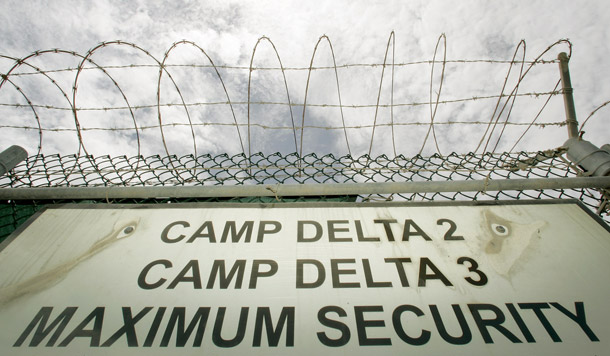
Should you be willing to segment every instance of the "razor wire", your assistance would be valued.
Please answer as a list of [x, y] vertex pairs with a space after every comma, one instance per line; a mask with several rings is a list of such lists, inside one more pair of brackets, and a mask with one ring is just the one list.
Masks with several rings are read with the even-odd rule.
[[[307, 151], [304, 135], [309, 128], [318, 127], [328, 130], [342, 129], [348, 154], [352, 154], [348, 129], [372, 129], [368, 145], [368, 156], [372, 154], [377, 127], [389, 126], [391, 130], [392, 152], [397, 153], [395, 127], [428, 124], [428, 131], [421, 143], [421, 155], [431, 132], [435, 143], [435, 151], [441, 155], [436, 130], [437, 125], [479, 125], [482, 120], [445, 120], [436, 116], [439, 105], [456, 104], [495, 99], [496, 107], [488, 122], [475, 153], [482, 147], [481, 143], [486, 141], [483, 152], [494, 138], [496, 148], [507, 126], [524, 125], [523, 119], [511, 120], [511, 112], [518, 97], [550, 97], [562, 94], [557, 89], [520, 92], [519, 87], [530, 70], [538, 66], [558, 63], [555, 59], [545, 58], [546, 53], [558, 46], [566, 46], [571, 57], [572, 45], [568, 40], [560, 40], [550, 45], [533, 60], [526, 60], [525, 41], [519, 43], [511, 60], [477, 59], [447, 59], [447, 37], [441, 33], [431, 60], [400, 62], [395, 61], [396, 34], [391, 31], [382, 63], [337, 64], [331, 39], [322, 35], [314, 47], [309, 67], [284, 67], [278, 50], [270, 39], [264, 36], [259, 39], [253, 49], [249, 67], [216, 64], [208, 52], [194, 42], [183, 40], [174, 43], [160, 59], [136, 44], [124, 41], [109, 41], [98, 44], [84, 54], [68, 50], [56, 49], [37, 51], [22, 58], [0, 55], [1, 58], [14, 61], [9, 70], [0, 77], [0, 93], [11, 87], [20, 93], [25, 102], [0, 102], [0, 107], [31, 110], [37, 125], [0, 124], [0, 129], [38, 130], [39, 135], [38, 154], [42, 153], [43, 132], [73, 131], [79, 143], [78, 151], [88, 155], [88, 145], [82, 134], [84, 130], [93, 131], [98, 130], [83, 124], [81, 114], [96, 111], [125, 111], [130, 118], [128, 126], [99, 127], [99, 131], [132, 131], [135, 135], [138, 156], [142, 147], [141, 136], [142, 130], [155, 129], [160, 132], [164, 153], [170, 156], [165, 129], [171, 126], [183, 126], [190, 129], [193, 155], [198, 156], [198, 144], [194, 129], [199, 126], [234, 126], [243, 155], [253, 153], [251, 131], [253, 127], [292, 130], [296, 151], [302, 154]], [[499, 94], [441, 98], [447, 64], [472, 64], [509, 65], [503, 87]], [[347, 103], [342, 98], [342, 87], [338, 70], [381, 67], [375, 104]], [[211, 69], [227, 100], [188, 101], [172, 70], [179, 68]], [[421, 65], [430, 65], [429, 101], [411, 100], [402, 102], [395, 99], [395, 69]], [[137, 103], [117, 81], [118, 73], [110, 72], [114, 69], [135, 69], [140, 68], [158, 69], [155, 103]], [[117, 90], [123, 104], [93, 106], [79, 105], [77, 101], [82, 74], [91, 71], [99, 73], [111, 83], [110, 87]], [[252, 73], [258, 71], [281, 71], [287, 102], [255, 100], [251, 97]], [[27, 88], [20, 86], [16, 80], [34, 76], [49, 80], [60, 93], [67, 105], [63, 106], [35, 102], [29, 95]], [[312, 72], [333, 69], [338, 102], [315, 103], [308, 99]], [[290, 111], [291, 125], [270, 125], [251, 121], [251, 105], [268, 106], [287, 106]], [[156, 64], [133, 63], [128, 65], [104, 64], [97, 57], [107, 51], [124, 48], [132, 50]], [[226, 73], [220, 73], [220, 69], [248, 70], [247, 101], [231, 99], [237, 94], [228, 90]], [[211, 106], [228, 106], [231, 112], [231, 122], [218, 122], [208, 119], [194, 121], [192, 109]], [[339, 108], [342, 126], [312, 124], [307, 108]], [[430, 106], [430, 121], [412, 120], [400, 122], [395, 119], [394, 108]], [[290, 72], [308, 71], [304, 95], [298, 100], [292, 99], [286, 73]], [[180, 47], [194, 48], [207, 63], [172, 64], [168, 61]], [[71, 112], [73, 124], [63, 119], [62, 127], [48, 128], [40, 114], [41, 109]], [[272, 48], [279, 66], [255, 66], [257, 46], [266, 42]], [[48, 69], [36, 62], [57, 54], [78, 60], [77, 67]], [[360, 109], [375, 108], [372, 123], [360, 122], [356, 125], [347, 120], [344, 109]], [[313, 65], [321, 42], [328, 43], [333, 66]], [[188, 123], [168, 122], [162, 108], [181, 108]], [[175, 102], [162, 100], [162, 77], [168, 78], [179, 100]], [[157, 109], [157, 124], [139, 122], [135, 110]], [[391, 74], [389, 95], [390, 103], [381, 102], [386, 66]], [[60, 85], [52, 75], [59, 73], [75, 73], [70, 87]], [[515, 66], [520, 66], [516, 84], [511, 91], [506, 87]], [[378, 122], [380, 108], [390, 108], [389, 123]], [[536, 117], [529, 125], [538, 127], [561, 126], [562, 121], [534, 123]], [[247, 120], [238, 119], [235, 106], [247, 106]], [[301, 125], [297, 126], [294, 119], [293, 106], [302, 109]], [[441, 80], [435, 80], [434, 71], [437, 64], [442, 66]], [[243, 138], [242, 131], [244, 125], [247, 130], [247, 143]], [[392, 60], [388, 61], [389, 48], [392, 47]], [[517, 59], [517, 53], [521, 50], [522, 58]]]
[[[216, 64], [208, 52], [194, 43], [186, 40], [175, 42], [160, 59], [138, 45], [123, 41], [102, 42], [84, 54], [58, 49], [38, 51], [22, 58], [0, 55], [13, 64], [0, 78], [0, 94], [12, 89], [17, 93], [10, 101], [0, 98], [0, 107], [30, 112], [36, 123], [0, 121], [0, 132], [7, 130], [36, 131], [39, 137], [37, 152], [0, 179], [0, 189], [54, 187], [236, 185], [270, 184], [329, 184], [384, 182], [419, 182], [572, 177], [582, 175], [582, 170], [565, 159], [561, 148], [544, 151], [517, 151], [517, 145], [533, 126], [541, 129], [564, 126], [566, 121], [539, 119], [552, 98], [562, 94], [554, 80], [540, 84], [545, 89], [533, 88], [523, 89], [526, 76], [535, 67], [559, 63], [546, 57], [555, 46], [566, 46], [571, 57], [572, 45], [568, 40], [559, 40], [531, 60], [526, 60], [526, 46], [524, 40], [518, 44], [511, 60], [447, 58], [447, 36], [440, 35], [431, 60], [400, 62], [395, 57], [395, 32], [388, 39], [382, 63], [337, 63], [331, 40], [323, 35], [316, 44], [307, 67], [284, 66], [278, 50], [269, 38], [262, 36], [254, 46], [248, 66]], [[268, 202], [328, 200], [357, 201], [433, 201], [464, 200], [577, 199], [608, 222], [609, 196], [608, 191], [591, 189], [539, 189], [523, 191], [438, 192], [380, 195], [305, 197], [249, 197], [190, 199], [165, 198], [88, 200], [89, 203], [114, 203], [131, 204], [200, 201]], [[500, 92], [446, 96], [446, 69], [449, 64], [508, 66]], [[374, 101], [353, 103], [346, 101], [340, 73], [357, 69], [381, 69]], [[77, 203], [82, 201], [55, 199], [0, 202], [0, 239], [9, 234], [32, 214], [46, 204]], [[187, 99], [174, 71], [208, 69], [221, 88], [222, 101], [204, 98]], [[138, 150], [135, 155], [90, 155], [84, 133], [101, 133], [106, 131], [133, 136], [130, 142]], [[396, 96], [395, 69], [427, 66], [430, 74], [428, 99]], [[203, 153], [197, 146], [196, 128], [231, 128], [239, 139], [239, 153]], [[147, 69], [157, 71], [155, 96], [139, 103], [119, 84], [117, 71]], [[85, 73], [99, 73], [120, 95], [120, 100], [112, 102], [101, 100], [93, 104], [76, 99], [83, 90], [78, 79]], [[303, 134], [315, 129], [342, 133], [347, 155], [308, 153]], [[473, 139], [477, 146], [469, 151], [461, 147], [453, 148], [454, 153], [448, 154], [439, 147], [440, 136], [438, 130], [443, 127], [484, 128], [483, 134]], [[261, 100], [253, 98], [253, 73], [281, 71], [285, 101]], [[262, 129], [267, 138], [279, 131], [291, 131], [294, 148], [274, 153], [252, 153], [252, 128]], [[460, 117], [442, 117], [438, 112], [441, 105], [468, 105], [475, 103], [491, 103], [490, 117], [465, 120]], [[79, 147], [74, 154], [44, 153], [42, 136], [48, 133], [67, 133], [76, 135]], [[96, 56], [108, 49], [127, 47], [154, 63], [104, 64]], [[170, 154], [165, 130], [171, 128], [187, 128], [192, 139], [192, 153], [183, 155]], [[320, 103], [311, 98], [310, 80], [313, 72], [332, 71], [332, 97]], [[415, 155], [397, 154], [396, 129], [424, 127], [423, 141], [411, 144], [416, 148]], [[42, 103], [32, 97], [35, 89], [19, 82], [31, 78], [40, 78], [52, 84], [59, 93], [60, 101]], [[290, 122], [255, 122], [251, 119], [253, 106], [288, 108]], [[88, 113], [126, 113], [129, 120], [109, 125], [82, 124], [82, 116]], [[536, 116], [514, 118], [515, 100], [546, 98], [544, 105], [536, 104]], [[170, 63], [169, 59], [181, 47], [194, 48], [206, 63]], [[341, 125], [311, 121], [314, 108], [338, 109]], [[226, 84], [233, 79], [220, 70], [247, 71], [247, 84], [240, 87], [247, 96], [231, 91]], [[141, 148], [143, 134], [155, 131], [160, 132], [159, 154], [144, 155]], [[78, 65], [59, 68], [46, 68], [35, 61], [62, 54], [78, 61]], [[524, 128], [509, 152], [496, 152], [507, 127]], [[390, 128], [391, 154], [372, 155], [374, 144], [381, 141], [376, 129]], [[224, 121], [219, 118], [195, 119], [197, 108], [228, 107], [231, 113]], [[275, 65], [255, 65], [256, 47], [265, 42], [273, 49]], [[286, 75], [290, 73], [307, 73], [304, 95], [293, 95]], [[429, 107], [429, 114], [399, 121], [394, 109]], [[328, 44], [333, 65], [314, 64], [321, 42]], [[347, 120], [349, 113], [375, 109], [370, 122]], [[356, 156], [356, 143], [349, 134], [356, 131], [369, 137], [358, 151], [368, 153]], [[181, 109], [186, 122], [171, 121], [163, 109]], [[175, 93], [172, 99], [163, 98], [163, 86], [169, 85]], [[430, 136], [435, 141], [432, 153], [423, 153]], [[69, 86], [59, 81], [55, 75], [72, 75]], [[381, 120], [381, 109], [389, 109], [388, 123]], [[53, 121], [62, 113], [68, 114], [50, 126], [46, 120]], [[608, 101], [591, 113], [584, 124]], [[142, 119], [141, 112], [148, 113], [148, 121]], [[381, 101], [382, 96], [389, 96], [389, 103]]]

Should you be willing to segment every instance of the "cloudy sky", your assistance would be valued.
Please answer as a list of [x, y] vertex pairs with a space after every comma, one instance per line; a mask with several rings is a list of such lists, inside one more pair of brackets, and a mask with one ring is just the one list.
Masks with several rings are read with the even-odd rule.
[[[562, 41], [540, 58], [548, 61], [556, 59], [559, 52], [571, 52], [570, 66], [578, 119], [582, 123], [592, 111], [610, 99], [610, 28], [610, 8], [601, 1], [367, 1], [16, 1], [4, 0], [0, 5], [0, 72], [11, 74], [0, 89], [0, 134], [4, 146], [19, 144], [33, 154], [38, 150], [40, 136], [36, 116], [41, 121], [43, 153], [78, 153], [79, 147], [71, 105], [76, 107], [85, 151], [98, 155], [170, 154], [262, 152], [309, 152], [342, 154], [405, 155], [480, 151], [541, 150], [560, 147], [567, 137], [567, 129], [552, 124], [565, 120], [562, 97], [551, 97], [533, 94], [552, 92], [559, 78], [557, 63], [539, 64], [534, 67], [486, 62], [516, 59], [532, 61], [558, 40], [569, 39], [573, 47]], [[609, 105], [586, 122], [584, 137], [599, 146], [610, 142]], [[497, 99], [508, 76], [504, 94], [511, 94], [521, 73], [528, 71], [519, 86], [517, 99]], [[258, 42], [252, 67], [279, 68], [281, 59], [286, 81], [280, 70], [248, 70], [256, 43], [263, 35], [270, 39]], [[15, 59], [55, 48], [77, 54], [44, 52], [15, 67]], [[106, 67], [105, 72], [98, 69], [75, 70], [90, 50], [94, 49], [84, 67]], [[126, 41], [139, 47], [114, 43], [97, 48], [102, 41]], [[159, 80], [159, 64], [168, 50], [166, 66]], [[519, 139], [544, 106], [535, 123], [549, 125], [532, 127]], [[428, 130], [434, 112], [434, 131]], [[165, 129], [159, 131], [159, 116]], [[26, 103], [31, 100], [36, 114]], [[36, 75], [38, 69], [51, 72]], [[304, 119], [305, 131], [298, 129]], [[308, 71], [310, 64], [319, 69]]]

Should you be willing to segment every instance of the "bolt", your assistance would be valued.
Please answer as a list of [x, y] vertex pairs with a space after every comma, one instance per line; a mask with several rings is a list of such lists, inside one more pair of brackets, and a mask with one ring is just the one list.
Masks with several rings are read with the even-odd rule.
[[495, 228], [498, 233], [503, 234], [507, 232], [507, 230], [504, 226], [500, 225], [497, 225]]

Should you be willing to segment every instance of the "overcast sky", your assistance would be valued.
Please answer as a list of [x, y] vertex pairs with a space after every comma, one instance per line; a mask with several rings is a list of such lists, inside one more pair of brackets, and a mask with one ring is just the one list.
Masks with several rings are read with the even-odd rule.
[[[3, 1], [0, 5], [0, 55], [22, 58], [35, 51], [57, 48], [83, 54], [103, 41], [123, 40], [147, 50], [150, 55], [128, 46], [115, 44], [96, 50], [90, 58], [100, 66], [145, 64], [153, 67], [109, 68], [106, 75], [97, 69], [79, 73], [76, 108], [113, 108], [131, 105], [137, 127], [153, 127], [159, 123], [156, 105], [159, 70], [154, 59], [161, 61], [174, 42], [186, 39], [198, 45], [182, 44], [171, 51], [166, 64], [211, 64], [206, 55], [217, 65], [248, 67], [256, 41], [263, 35], [272, 40], [285, 68], [308, 68], [320, 36], [325, 35], [331, 40], [336, 64], [382, 64], [391, 32], [395, 31], [395, 44], [388, 52], [387, 62], [406, 63], [432, 60], [440, 34], [446, 34], [446, 50], [441, 40], [436, 60], [511, 60], [520, 40], [526, 40], [526, 60], [531, 61], [559, 39], [569, 39], [573, 45], [570, 66], [578, 119], [583, 122], [592, 110], [610, 99], [609, 29], [610, 9], [603, 1], [299, 1]], [[305, 126], [334, 127], [329, 130], [307, 127], [303, 135], [303, 152], [347, 154], [360, 155], [369, 152], [373, 121], [377, 118], [372, 155], [400, 153], [410, 157], [421, 151], [430, 121], [430, 105], [412, 105], [430, 101], [431, 64], [423, 63], [395, 67], [392, 97], [390, 67], [385, 67], [379, 110], [375, 110], [383, 67], [355, 66], [344, 68], [317, 70], [311, 74], [306, 98], [308, 70], [289, 70], [285, 72], [291, 103], [330, 104], [305, 108]], [[179, 106], [161, 106], [162, 123], [195, 123], [195, 143], [189, 126], [166, 127], [163, 134], [170, 154], [219, 153], [258, 152], [292, 152], [301, 148], [299, 129], [295, 136], [291, 130], [261, 128], [300, 126], [304, 106], [270, 105], [252, 104], [249, 113], [252, 126], [250, 149], [248, 143], [248, 69], [220, 68], [222, 84], [212, 68], [170, 66], [161, 79], [161, 104], [189, 102], [188, 113]], [[140, 129], [140, 151], [134, 130], [102, 131], [91, 128], [134, 128], [134, 120], [127, 109], [99, 111], [87, 110], [77, 112], [86, 149], [90, 154], [165, 154], [159, 128]], [[481, 151], [487, 142], [486, 124], [442, 124], [450, 121], [490, 122], [497, 98], [442, 104], [436, 109], [434, 136], [431, 132], [423, 150], [424, 154]], [[26, 104], [23, 93], [35, 104], [69, 108], [76, 71], [49, 73], [68, 98], [44, 75], [11, 76], [0, 90], [1, 125], [38, 127], [31, 108], [7, 106], [3, 104]], [[442, 64], [436, 63], [432, 80], [433, 102], [440, 90], [440, 102], [499, 95], [509, 68], [508, 64], [448, 62], [441, 87]], [[47, 131], [51, 129], [75, 129], [74, 117], [69, 110], [36, 108], [43, 129], [43, 153], [77, 153], [78, 143], [74, 131]], [[251, 101], [287, 103], [287, 95], [281, 71], [252, 71]], [[557, 148], [568, 138], [565, 127], [532, 127], [514, 149], [531, 151]], [[518, 93], [551, 92], [560, 76], [556, 64], [535, 65], [523, 81]], [[545, 96], [518, 96], [510, 113], [510, 122], [525, 124], [531, 122], [547, 100]], [[600, 146], [610, 142], [609, 107], [601, 109], [585, 126], [585, 138]], [[34, 154], [38, 146], [38, 130], [0, 127], [3, 147], [18, 143]], [[73, 55], [49, 53], [30, 59], [29, 63], [45, 70], [78, 67], [81, 58]], [[509, 125], [498, 142], [499, 126], [487, 143], [487, 150], [510, 151], [527, 126]], [[280, 67], [271, 43], [262, 40], [257, 48], [254, 67]], [[551, 98], [537, 122], [556, 122], [565, 120], [562, 97]], [[328, 42], [321, 41], [313, 66], [328, 66], [334, 64]], [[563, 42], [549, 51], [542, 59], [554, 60], [560, 52], [569, 52], [569, 47]], [[505, 93], [511, 93], [518, 78], [520, 66], [513, 66]], [[16, 62], [7, 58], [0, 59], [0, 71], [5, 74]], [[33, 71], [32, 67], [21, 65], [12, 74]], [[389, 122], [392, 118], [396, 124], [393, 143]], [[200, 105], [212, 102], [227, 102], [227, 95], [234, 104]], [[348, 127], [367, 126], [347, 129], [347, 141], [342, 126], [343, 120]], [[368, 106], [339, 108], [339, 93], [344, 106]], [[393, 111], [387, 106], [393, 101], [397, 105]], [[114, 78], [122, 92], [108, 78]], [[239, 137], [234, 122], [239, 123]], [[518, 59], [524, 54], [520, 46]]]

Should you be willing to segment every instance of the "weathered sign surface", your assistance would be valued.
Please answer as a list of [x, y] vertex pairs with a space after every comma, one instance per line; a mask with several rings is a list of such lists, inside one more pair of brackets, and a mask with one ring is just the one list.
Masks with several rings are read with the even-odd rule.
[[610, 349], [610, 277], [610, 231], [575, 202], [540, 202], [484, 205], [464, 204], [396, 204], [370, 205], [348, 204], [263, 205], [173, 204], [149, 206], [73, 205], [46, 209], [4, 243], [0, 252], [0, 355], [69, 355], [244, 354], [406, 354], [412, 353], [460, 355], [486, 354], [503, 355], [603, 355]]

